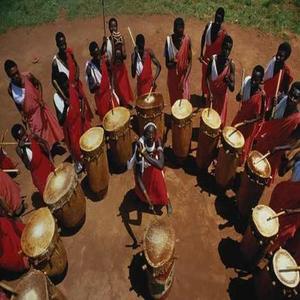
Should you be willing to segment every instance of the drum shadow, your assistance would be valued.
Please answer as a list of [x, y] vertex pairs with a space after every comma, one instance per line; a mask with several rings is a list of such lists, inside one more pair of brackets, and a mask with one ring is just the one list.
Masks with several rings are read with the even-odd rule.
[[51, 150], [51, 154], [53, 158], [54, 157], [57, 155], [61, 156], [65, 154], [67, 152], [65, 148], [58, 143], [55, 143], [52, 148]]
[[192, 94], [190, 97], [190, 103], [191, 103], [193, 107], [202, 108], [206, 107], [206, 98], [203, 96], [198, 95], [196, 94]]
[[127, 171], [127, 167], [126, 165], [122, 166], [117, 165], [114, 161], [112, 153], [110, 149], [107, 150], [107, 154], [109, 165], [109, 172], [112, 174], [121, 174]]
[[[153, 214], [153, 211], [149, 209], [149, 206], [145, 203], [139, 200], [135, 193], [133, 189], [127, 192], [119, 208], [119, 212], [118, 216], [121, 216], [122, 220], [123, 223], [129, 235], [132, 239], [133, 243], [130, 245], [126, 245], [126, 247], [130, 247], [134, 249], [138, 248], [140, 246], [134, 233], [131, 227], [131, 225], [138, 226], [140, 226], [142, 222], [142, 214], [144, 213]], [[137, 217], [134, 219], [130, 218], [130, 213], [137, 211]], [[156, 211], [157, 214], [160, 215], [162, 214], [161, 210], [158, 208]]]
[[230, 279], [229, 287], [228, 287], [227, 291], [231, 300], [242, 300], [240, 299], [247, 300], [257, 300], [257, 298], [254, 292], [254, 281], [252, 277], [248, 279], [242, 279], [239, 277], [235, 277], [237, 278]]
[[173, 149], [170, 147], [165, 147], [164, 150], [165, 166], [166, 166], [172, 169], [178, 169], [182, 167], [184, 162], [183, 160], [179, 160], [175, 155]]
[[70, 228], [67, 228], [62, 225], [61, 222], [58, 221], [58, 223], [60, 230], [60, 236], [65, 237], [71, 236], [76, 234], [76, 233], [80, 231], [80, 229], [84, 226], [86, 219], [86, 214], [85, 214], [81, 221], [74, 227]]
[[[14, 281], [18, 279], [23, 275], [29, 271], [27, 270], [23, 272], [17, 272], [9, 271], [2, 269], [0, 269], [0, 280], [13, 281]], [[0, 298], [1, 300], [1, 296]]]
[[98, 192], [100, 193], [94, 193], [90, 188], [88, 181], [88, 176], [86, 175], [81, 182], [81, 186], [84, 193], [86, 197], [90, 200], [94, 202], [98, 202], [104, 199], [107, 193], [108, 189], [108, 186], [105, 190]]
[[68, 270], [68, 262], [66, 266], [66, 267], [62, 274], [55, 276], [49, 277], [53, 284], [56, 285], [62, 282], [65, 278], [67, 274]]
[[[247, 266], [244, 261], [242, 254], [240, 250], [240, 243], [228, 237], [226, 238], [221, 240], [218, 246], [218, 250], [220, 258], [222, 262], [226, 268], [233, 268], [237, 270], [243, 270], [247, 270]], [[248, 272], [246, 273], [242, 271], [241, 274], [248, 275], [250, 274]]]
[[215, 178], [213, 175], [206, 170], [202, 169], [198, 169], [197, 176], [197, 184], [200, 188], [202, 193], [203, 192], [207, 192], [209, 195], [215, 195], [219, 194], [219, 189], [216, 183]]
[[[196, 127], [192, 128], [192, 136], [191, 140], [195, 142], [198, 142], [199, 137], [199, 133], [200, 129], [199, 127], [194, 128]], [[197, 150], [196, 148], [195, 150]]]
[[40, 209], [38, 208], [46, 207], [46, 205], [43, 200], [43, 198], [39, 192], [34, 192], [31, 197], [32, 204], [35, 209]]
[[192, 176], [197, 176], [199, 172], [199, 170], [197, 166], [195, 157], [191, 155], [189, 155], [183, 162], [183, 163], [182, 167], [185, 172], [186, 173]]
[[135, 291], [138, 297], [142, 296], [141, 297], [146, 300], [150, 300], [152, 299], [148, 288], [147, 275], [146, 270], [143, 270], [143, 266], [145, 266], [147, 262], [143, 253], [143, 251], [139, 252], [133, 256], [131, 263], [129, 267], [129, 278], [131, 285], [131, 289], [130, 287], [129, 291]]

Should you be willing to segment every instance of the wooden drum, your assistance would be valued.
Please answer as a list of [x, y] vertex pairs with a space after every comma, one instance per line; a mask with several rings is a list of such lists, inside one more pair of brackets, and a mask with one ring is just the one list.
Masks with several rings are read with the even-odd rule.
[[131, 144], [130, 119], [130, 114], [129, 110], [124, 107], [116, 107], [108, 112], [105, 116], [103, 120], [103, 126], [105, 130], [109, 143], [110, 148], [112, 155], [112, 159], [116, 166], [121, 168], [127, 166], [127, 161], [131, 158], [132, 150]]
[[295, 300], [300, 298], [296, 289], [299, 285], [300, 278], [299, 271], [282, 272], [282, 270], [291, 269], [297, 268], [297, 264], [295, 260], [289, 252], [284, 249], [280, 248], [273, 256], [271, 260], [267, 266], [254, 277], [255, 290], [258, 300], [272, 300], [295, 299]]
[[161, 138], [163, 136], [164, 126], [163, 112], [164, 104], [164, 100], [162, 94], [154, 92], [149, 95], [148, 93], [141, 96], [136, 100], [136, 108], [138, 120], [139, 135], [143, 135], [144, 127], [147, 123], [152, 122], [157, 126], [157, 132]]
[[81, 224], [85, 217], [86, 209], [86, 203], [85, 196], [83, 192], [77, 175], [72, 164], [68, 163], [61, 163], [55, 170], [55, 172], [51, 172], [48, 177], [46, 186], [43, 195], [44, 201], [49, 208], [65, 228], [70, 228], [76, 227]]
[[251, 209], [256, 206], [263, 192], [271, 177], [271, 166], [267, 158], [261, 159], [264, 155], [259, 152], [255, 150], [250, 152], [249, 156], [247, 159], [244, 172], [243, 173], [240, 187], [237, 193], [237, 200], [239, 212], [241, 216], [245, 218], [249, 217], [251, 213]]
[[44, 273], [38, 270], [32, 269], [28, 273], [23, 276], [18, 283], [15, 290], [17, 294], [12, 296], [11, 300], [66, 300], [66, 297], [62, 293], [49, 279]]
[[172, 107], [172, 146], [175, 156], [183, 159], [187, 157], [189, 153], [190, 148], [190, 144], [192, 136], [192, 106], [190, 102], [185, 99], [177, 100]]
[[196, 160], [197, 166], [201, 169], [207, 169], [213, 160], [214, 158], [214, 153], [218, 144], [221, 124], [221, 120], [219, 115], [214, 109], [206, 108], [201, 112], [200, 127], [198, 140], [198, 144]]
[[239, 156], [243, 148], [245, 141], [243, 136], [241, 132], [234, 127], [228, 126], [223, 129], [221, 138], [222, 144], [218, 155], [216, 168], [215, 172], [216, 176], [216, 182], [220, 187], [225, 188], [234, 177], [235, 177], [236, 169], [239, 164]]
[[24, 254], [29, 258], [29, 262], [33, 267], [42, 271], [51, 277], [57, 276], [62, 274], [66, 268], [67, 264], [67, 257], [65, 248], [60, 238], [54, 218], [48, 208], [41, 208], [33, 212], [23, 231], [21, 238], [21, 247]]
[[104, 134], [103, 128], [99, 127], [92, 127], [82, 135], [80, 139], [80, 147], [83, 154], [83, 159], [87, 175], [90, 188], [94, 193], [106, 192], [108, 188], [109, 182], [109, 172], [107, 156]]
[[273, 217], [276, 213], [270, 207], [263, 205], [257, 205], [252, 212], [252, 217], [249, 225], [245, 233], [241, 242], [240, 249], [246, 262], [255, 265], [259, 262], [259, 260], [265, 256], [268, 247], [276, 237], [278, 233], [279, 229], [279, 222], [278, 217], [270, 220], [267, 219]]
[[143, 245], [144, 245], [144, 252], [147, 262], [148, 285], [151, 296], [155, 299], [166, 299], [168, 295], [173, 282], [175, 262], [174, 260], [175, 242], [175, 232], [172, 226], [166, 220], [154, 220], [148, 227], [145, 233]]

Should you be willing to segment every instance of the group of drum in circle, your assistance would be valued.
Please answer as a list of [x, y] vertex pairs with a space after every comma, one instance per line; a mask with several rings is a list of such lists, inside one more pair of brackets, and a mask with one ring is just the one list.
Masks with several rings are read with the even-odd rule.
[[[57, 119], [44, 102], [41, 83], [31, 73], [20, 73], [16, 63], [10, 59], [5, 62], [5, 70], [10, 79], [9, 92], [21, 114], [24, 125], [15, 124], [10, 132], [16, 140], [18, 154], [31, 173], [33, 182], [43, 198], [45, 206], [32, 212], [25, 225], [16, 219], [24, 210], [19, 187], [7, 174], [14, 171], [15, 166], [1, 147], [1, 176], [0, 195], [2, 215], [1, 220], [1, 269], [12, 272], [23, 272], [33, 267], [21, 278], [15, 290], [2, 281], [3, 297], [11, 293], [14, 299], [49, 299], [66, 299], [45, 275], [55, 279], [65, 271], [67, 264], [67, 254], [60, 237], [57, 223], [64, 228], [75, 228], [81, 225], [85, 217], [86, 200], [77, 175], [84, 169], [92, 192], [105, 195], [109, 184], [109, 162], [120, 168], [134, 168], [136, 195], [156, 212], [155, 206], [167, 206], [168, 215], [172, 213], [172, 208], [168, 195], [163, 173], [164, 157], [162, 137], [165, 133], [163, 117], [164, 101], [162, 95], [154, 90], [161, 67], [152, 50], [145, 47], [145, 38], [140, 33], [133, 42], [135, 47], [132, 56], [132, 77], [137, 76], [137, 99], [135, 105], [125, 64], [126, 54], [124, 37], [119, 33], [117, 20], [113, 18], [109, 22], [110, 37], [104, 38], [101, 49], [96, 42], [91, 42], [89, 48], [91, 58], [86, 65], [86, 77], [90, 92], [94, 94], [97, 112], [103, 126], [91, 127], [92, 112], [79, 79], [79, 68], [72, 50], [68, 48], [65, 35], [59, 31], [55, 37], [58, 50], [52, 61], [52, 82], [55, 89], [54, 101]], [[235, 65], [229, 57], [234, 42], [222, 25], [225, 14], [223, 7], [216, 11], [214, 22], [207, 23], [201, 39], [202, 91], [206, 101], [206, 107], [200, 111], [200, 124], [196, 161], [199, 170], [206, 171], [213, 165], [217, 186], [226, 191], [235, 177], [238, 167], [244, 167], [239, 188], [236, 195], [237, 205], [240, 217], [250, 223], [241, 242], [241, 251], [249, 266], [260, 266], [260, 271], [255, 274], [255, 291], [259, 299], [280, 299], [296, 297], [299, 280], [299, 270], [298, 203], [300, 172], [298, 135], [300, 119], [299, 105], [300, 99], [300, 82], [294, 82], [286, 62], [291, 53], [291, 46], [283, 42], [265, 70], [262, 66], [256, 66], [251, 75], [243, 79], [241, 89], [236, 97], [241, 105], [231, 126], [226, 126], [228, 91], [234, 92], [235, 80]], [[172, 119], [172, 146], [175, 157], [182, 161], [189, 155], [192, 136], [192, 126], [193, 109], [189, 99], [189, 78], [192, 60], [191, 39], [184, 32], [184, 20], [178, 17], [174, 22], [174, 33], [168, 36], [165, 45], [165, 54]], [[156, 217], [148, 227], [144, 237], [144, 251], [150, 291], [153, 298], [162, 299], [167, 297], [174, 279], [175, 245], [175, 231], [167, 220]], [[278, 171], [282, 175], [293, 167], [293, 172], [290, 180], [279, 183], [274, 189], [269, 206], [258, 204], [266, 186], [272, 184]], [[52, 156], [58, 149], [63, 139], [76, 166], [65, 162], [55, 168]], [[131, 115], [134, 107], [137, 114], [139, 138], [132, 153]], [[107, 157], [106, 141], [111, 153], [111, 162]], [[152, 62], [156, 67], [156, 74], [152, 75]], [[4, 135], [0, 146], [11, 144], [4, 141]]]

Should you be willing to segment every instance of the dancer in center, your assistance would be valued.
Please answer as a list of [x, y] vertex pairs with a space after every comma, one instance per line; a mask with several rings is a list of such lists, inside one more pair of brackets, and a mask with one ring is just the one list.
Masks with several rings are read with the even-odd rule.
[[130, 169], [134, 167], [135, 183], [135, 191], [140, 200], [149, 204], [150, 208], [154, 209], [153, 205], [162, 206], [166, 206], [168, 215], [172, 214], [172, 207], [168, 195], [163, 171], [164, 165], [164, 155], [161, 140], [157, 136], [157, 126], [151, 122], [145, 125], [143, 135], [137, 142], [134, 153], [128, 164], [128, 168]]

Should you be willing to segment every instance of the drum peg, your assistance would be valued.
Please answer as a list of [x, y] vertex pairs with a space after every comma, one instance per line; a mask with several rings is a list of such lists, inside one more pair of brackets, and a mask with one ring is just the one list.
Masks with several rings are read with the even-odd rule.
[[147, 269], [147, 265], [145, 263], [142, 267], [142, 270], [146, 271], [145, 270]]
[[272, 285], [275, 287], [276, 286], [276, 282], [274, 281], [272, 281]]
[[293, 292], [296, 297], [298, 295], [298, 291], [295, 289], [293, 289]]
[[259, 242], [260, 246], [263, 246], [263, 241], [261, 239]]

